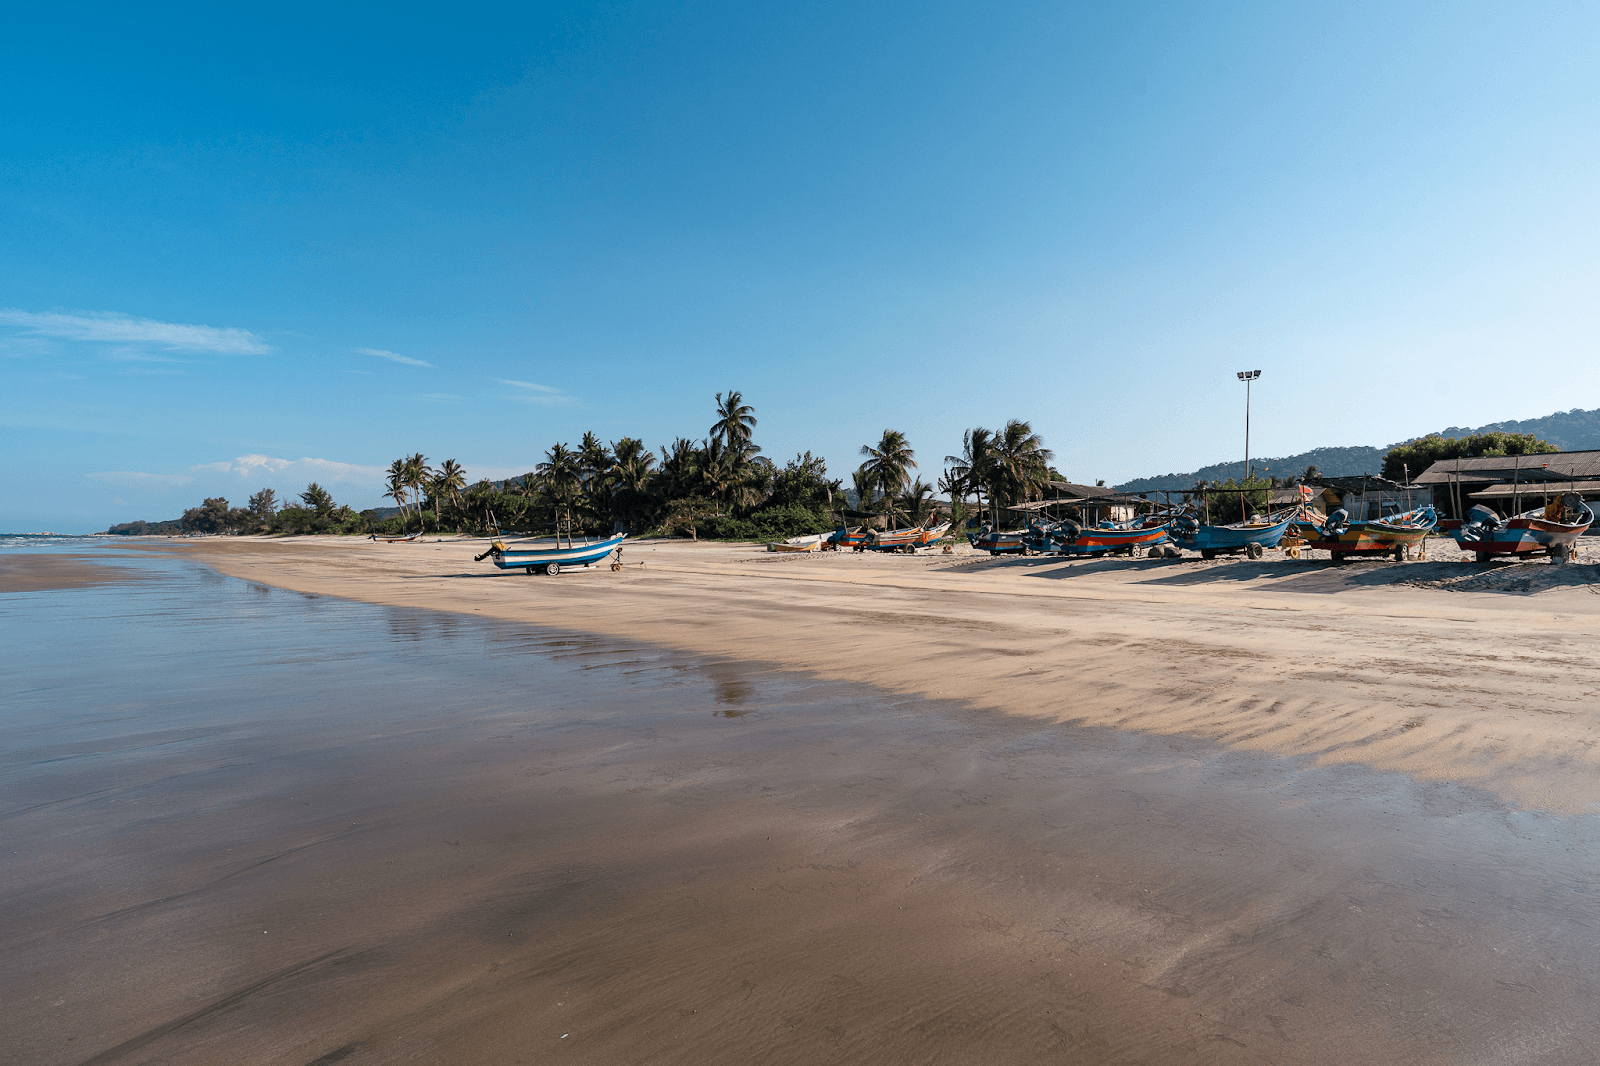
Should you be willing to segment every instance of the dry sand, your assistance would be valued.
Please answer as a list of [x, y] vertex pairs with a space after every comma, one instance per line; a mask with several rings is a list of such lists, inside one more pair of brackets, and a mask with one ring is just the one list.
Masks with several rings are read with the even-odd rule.
[[1329, 565], [1325, 558], [1234, 561], [995, 559], [960, 548], [955, 555], [772, 554], [755, 547], [649, 541], [626, 546], [621, 573], [599, 570], [546, 578], [472, 562], [487, 542], [462, 539], [399, 544], [312, 537], [286, 541], [218, 538], [158, 545], [197, 556], [224, 573], [274, 586], [386, 604], [464, 613], [645, 641], [684, 652], [801, 669], [820, 677], [869, 684], [885, 691], [962, 701], [973, 708], [1153, 734], [1190, 736], [1245, 750], [1352, 763], [1486, 788], [1516, 806], [1574, 812], [1600, 807], [1600, 575], [1596, 548], [1585, 543], [1578, 563], [1529, 562], [1480, 567], [1445, 540], [1430, 540], [1431, 561]]

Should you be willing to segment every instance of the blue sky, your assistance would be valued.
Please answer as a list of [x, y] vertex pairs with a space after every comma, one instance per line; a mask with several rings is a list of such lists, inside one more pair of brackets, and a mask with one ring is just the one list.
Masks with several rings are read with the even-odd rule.
[[706, 434], [715, 391], [741, 389], [760, 417], [757, 439], [776, 460], [810, 448], [846, 477], [861, 445], [891, 426], [909, 434], [930, 480], [967, 427], [1029, 418], [1076, 481], [1191, 470], [1242, 452], [1242, 368], [1264, 370], [1254, 393], [1252, 452], [1278, 456], [1322, 445], [1383, 444], [1435, 429], [1600, 405], [1596, 180], [1600, 13], [1572, 4], [697, 4], [226, 7], [37, 5], [10, 13], [0, 73], [7, 103], [0, 166], [0, 530], [92, 531], [117, 520], [170, 518], [205, 496], [298, 491], [315, 478], [357, 508], [381, 503], [378, 469], [414, 450], [495, 477], [527, 471], [555, 441], [634, 435], [654, 446]]

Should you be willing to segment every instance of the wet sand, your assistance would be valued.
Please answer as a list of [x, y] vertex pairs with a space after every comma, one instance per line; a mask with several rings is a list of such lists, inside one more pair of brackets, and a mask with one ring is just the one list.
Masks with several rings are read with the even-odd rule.
[[1328, 564], [1314, 560], [1222, 561], [995, 559], [982, 555], [769, 554], [747, 547], [650, 541], [625, 548], [623, 572], [584, 572], [548, 579], [471, 562], [487, 542], [380, 544], [328, 537], [273, 541], [219, 538], [158, 547], [203, 559], [223, 572], [284, 588], [563, 628], [817, 674], [902, 695], [959, 700], [968, 707], [1050, 720], [1201, 739], [1238, 749], [1387, 769], [1486, 788], [1515, 806], [1578, 812], [1600, 809], [1600, 584], [1600, 566], [1528, 563], [1492, 570], [1513, 591], [1469, 591], [1423, 585], [1485, 582], [1487, 572], [1433, 539], [1429, 562]]
[[28, 1063], [747, 1063], [1590, 1062], [1599, 1046], [1595, 848], [1600, 818], [1513, 808], [1487, 790], [1208, 740], [1055, 722], [636, 641], [286, 592], [161, 558], [127, 563], [157, 581], [0, 598], [0, 622], [17, 653], [3, 663], [4, 952], [0, 952], [0, 1044]]
[[90, 587], [144, 579], [141, 571], [111, 564], [99, 555], [30, 552], [0, 554], [0, 593], [35, 592], [61, 589]]

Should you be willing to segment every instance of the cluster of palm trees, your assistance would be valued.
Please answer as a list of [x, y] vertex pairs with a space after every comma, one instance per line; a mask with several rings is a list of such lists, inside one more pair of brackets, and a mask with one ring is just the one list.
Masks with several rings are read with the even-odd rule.
[[464, 469], [453, 459], [446, 459], [437, 470], [430, 467], [425, 456], [418, 452], [410, 456], [396, 460], [389, 466], [386, 496], [395, 500], [405, 516], [414, 508], [420, 521], [424, 500], [432, 501], [436, 528], [440, 519], [439, 506], [442, 501], [461, 503], [461, 492], [466, 486]]
[[964, 433], [961, 454], [944, 457], [948, 468], [938, 487], [963, 504], [969, 494], [987, 502], [991, 522], [999, 527], [1003, 510], [1023, 502], [1039, 498], [1046, 483], [1061, 478], [1050, 465], [1055, 456], [1027, 421], [1011, 419], [998, 431], [974, 427]]
[[534, 471], [500, 483], [483, 480], [468, 486], [462, 466], [451, 458], [435, 469], [420, 452], [394, 461], [389, 468], [387, 494], [401, 509], [400, 527], [609, 533], [614, 528], [709, 531], [720, 537], [789, 531], [790, 536], [830, 527], [834, 514], [852, 494], [859, 510], [924, 523], [931, 521], [938, 506], [934, 493], [944, 492], [963, 509], [969, 495], [986, 501], [997, 522], [1003, 508], [1038, 496], [1044, 483], [1056, 475], [1049, 465], [1054, 456], [1026, 421], [1010, 420], [1001, 430], [973, 429], [965, 432], [962, 455], [945, 457], [948, 467], [936, 487], [918, 477], [915, 451], [904, 432], [887, 428], [877, 442], [861, 446], [862, 461], [851, 477], [853, 494], [826, 476], [824, 461], [806, 453], [780, 467], [764, 456], [754, 438], [757, 418], [738, 390], [715, 394], [716, 418], [700, 441], [679, 437], [656, 453], [631, 436], [607, 443], [589, 431], [575, 447], [563, 441], [552, 445]]

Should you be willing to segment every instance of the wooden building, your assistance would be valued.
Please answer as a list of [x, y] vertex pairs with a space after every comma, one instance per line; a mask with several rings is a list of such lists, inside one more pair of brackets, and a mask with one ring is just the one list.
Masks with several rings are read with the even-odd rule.
[[1474, 504], [1485, 504], [1505, 517], [1523, 512], [1566, 492], [1577, 492], [1590, 502], [1600, 501], [1600, 449], [1518, 456], [1501, 456], [1437, 460], [1412, 483], [1430, 489], [1434, 506], [1444, 518], [1462, 518]]

